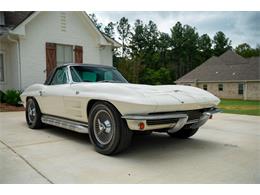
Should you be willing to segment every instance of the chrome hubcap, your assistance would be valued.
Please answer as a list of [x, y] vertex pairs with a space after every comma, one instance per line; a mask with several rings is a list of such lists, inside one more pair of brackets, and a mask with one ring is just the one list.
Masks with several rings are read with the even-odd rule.
[[95, 137], [99, 143], [105, 145], [109, 143], [112, 140], [114, 132], [114, 127], [112, 123], [112, 119], [110, 113], [104, 110], [101, 110], [97, 112], [94, 118], [94, 133]]
[[28, 109], [28, 118], [30, 123], [34, 122], [36, 115], [36, 109], [34, 103], [33, 102], [29, 104]]

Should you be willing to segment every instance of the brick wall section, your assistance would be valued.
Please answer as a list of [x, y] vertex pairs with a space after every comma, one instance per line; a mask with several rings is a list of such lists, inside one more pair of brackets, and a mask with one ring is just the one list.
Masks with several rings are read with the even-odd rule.
[[260, 100], [260, 81], [258, 82], [248, 82], [244, 83], [244, 95], [238, 94], [238, 88], [239, 82], [226, 82], [228, 83], [222, 82], [223, 86], [223, 91], [219, 91], [218, 86], [218, 84], [221, 84], [221, 82], [219, 83], [202, 83], [202, 82], [195, 84], [197, 83], [185, 83], [186, 85], [188, 84], [192, 86], [202, 88], [203, 90], [203, 85], [207, 84], [207, 91], [208, 91], [220, 98], [231, 99], [239, 99], [256, 100]]
[[250, 100], [260, 100], [260, 82], [254, 82], [250, 83], [247, 83], [247, 99]]

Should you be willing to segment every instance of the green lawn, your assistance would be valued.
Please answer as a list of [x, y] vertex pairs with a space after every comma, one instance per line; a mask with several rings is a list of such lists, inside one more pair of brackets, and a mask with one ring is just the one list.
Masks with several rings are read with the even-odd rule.
[[241, 100], [232, 100], [222, 99], [221, 102], [218, 107], [225, 113], [242, 114], [249, 115], [253, 115], [260, 116], [260, 101]]

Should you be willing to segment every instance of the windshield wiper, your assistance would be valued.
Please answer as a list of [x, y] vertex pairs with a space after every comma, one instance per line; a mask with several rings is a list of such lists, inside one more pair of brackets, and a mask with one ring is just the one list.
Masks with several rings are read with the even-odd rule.
[[113, 80], [101, 80], [96, 82], [104, 82], [117, 83], [121, 83], [121, 81]]
[[99, 82], [113, 82], [110, 80], [99, 80], [101, 81], [96, 81]]

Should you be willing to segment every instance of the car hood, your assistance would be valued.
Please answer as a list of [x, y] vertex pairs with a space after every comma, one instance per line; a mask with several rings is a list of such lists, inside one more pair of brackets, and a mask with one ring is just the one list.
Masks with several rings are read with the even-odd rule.
[[177, 85], [159, 85], [155, 86], [151, 85], [136, 84], [122, 83], [81, 83], [76, 85], [80, 88], [80, 91], [85, 90], [89, 93], [93, 92], [96, 96], [100, 97], [102, 96], [109, 100], [113, 100], [146, 105], [156, 105], [155, 111], [163, 111], [185, 109], [197, 109], [215, 106], [221, 101], [212, 94], [206, 91], [199, 88], [189, 86]]
[[189, 103], [198, 102], [196, 103], [203, 102], [211, 102], [216, 105], [220, 102], [219, 98], [208, 92], [199, 88], [195, 87], [179, 85], [159, 85], [155, 86], [149, 85], [145, 85], [129, 84], [131, 85], [126, 85], [124, 86], [139, 93], [143, 94], [144, 97], [153, 97], [156, 101], [159, 104], [163, 104], [163, 102], [167, 99], [173, 99], [180, 103]]

